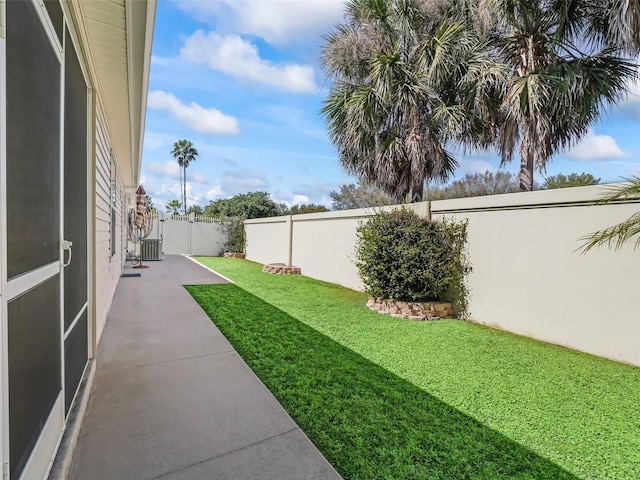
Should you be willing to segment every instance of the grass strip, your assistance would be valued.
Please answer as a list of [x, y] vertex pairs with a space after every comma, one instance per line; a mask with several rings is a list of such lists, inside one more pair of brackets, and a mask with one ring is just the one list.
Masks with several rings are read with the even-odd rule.
[[[206, 258], [202, 262], [236, 281], [238, 286], [389, 372], [401, 378], [426, 393], [557, 464], [578, 477], [592, 479], [639, 479], [640, 472], [640, 369], [466, 322], [456, 321], [412, 322], [371, 312], [364, 306], [365, 294], [302, 276], [281, 276], [262, 274], [259, 264], [233, 259]], [[395, 409], [404, 409], [405, 405], [399, 400]]]
[[552, 463], [446, 404], [409, 382], [368, 360], [280, 310], [234, 285], [186, 287], [238, 352], [342, 476], [347, 479], [496, 479], [509, 478], [526, 479], [543, 478], [567, 479], [576, 478]]

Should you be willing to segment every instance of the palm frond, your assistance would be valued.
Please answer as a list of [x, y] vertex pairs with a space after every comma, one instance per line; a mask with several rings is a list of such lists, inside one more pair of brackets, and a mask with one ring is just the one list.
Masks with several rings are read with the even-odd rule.
[[608, 192], [599, 199], [598, 199], [597, 203], [603, 205], [621, 201], [636, 200], [640, 200], [640, 176], [623, 177], [624, 183], [616, 184], [609, 186]]
[[[616, 250], [620, 250], [624, 244], [634, 237], [638, 236], [634, 245], [634, 250], [640, 246], [640, 212], [637, 212], [624, 222], [593, 233], [581, 238], [584, 243], [579, 249], [584, 254], [593, 248], [605, 245]], [[640, 176], [633, 176], [624, 179], [625, 183], [617, 184], [609, 187], [608, 191], [600, 198], [598, 199], [597, 204], [602, 205], [626, 201], [640, 200]]]
[[631, 238], [638, 237], [633, 245], [636, 250], [640, 245], [640, 212], [637, 212], [625, 221], [581, 238], [584, 243], [578, 250], [583, 254], [594, 248], [606, 245], [608, 248], [612, 248], [617, 251], [621, 249]]

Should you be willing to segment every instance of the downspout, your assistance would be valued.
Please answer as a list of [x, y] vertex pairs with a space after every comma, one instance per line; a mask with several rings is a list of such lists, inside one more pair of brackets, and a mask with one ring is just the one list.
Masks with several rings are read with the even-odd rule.
[[88, 244], [89, 282], [89, 310], [90, 340], [91, 342], [89, 354], [90, 358], [95, 359], [98, 345], [97, 324], [97, 301], [98, 297], [97, 286], [97, 247], [96, 242], [97, 220], [96, 200], [97, 196], [97, 156], [96, 145], [97, 123], [98, 99], [96, 89], [90, 88], [90, 95], [91, 110], [88, 120], [91, 133], [89, 137], [90, 144], [88, 145], [90, 158], [89, 165], [89, 198], [90, 198], [88, 211], [90, 218], [88, 223], [89, 229], [87, 239]]

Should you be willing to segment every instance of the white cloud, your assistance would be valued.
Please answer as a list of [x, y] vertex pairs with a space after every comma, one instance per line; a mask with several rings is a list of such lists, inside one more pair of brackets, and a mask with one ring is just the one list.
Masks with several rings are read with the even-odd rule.
[[205, 195], [199, 192], [200, 193], [191, 192], [189, 188], [187, 188], [187, 208], [192, 207], [190, 206], [198, 205], [202, 207], [208, 203], [205, 201]]
[[151, 63], [152, 65], [163, 66], [169, 66], [171, 62], [171, 60], [165, 57], [161, 57], [157, 55], [152, 55], [151, 58]]
[[640, 80], [639, 80], [629, 86], [628, 95], [626, 101], [622, 103], [621, 107], [623, 111], [628, 112], [632, 117], [636, 119], [640, 119]]
[[208, 200], [214, 200], [218, 197], [222, 196], [222, 190], [220, 186], [214, 186], [205, 194], [205, 198]]
[[[163, 208], [168, 201], [181, 198], [182, 192], [180, 183], [174, 183], [172, 184], [162, 184], [157, 188], [148, 193], [151, 195], [157, 208]], [[157, 203], [156, 200], [159, 202], [161, 203]]]
[[312, 93], [316, 91], [315, 77], [312, 67], [293, 63], [277, 65], [261, 58], [256, 46], [236, 35], [222, 36], [214, 32], [205, 34], [202, 30], [198, 30], [185, 40], [184, 46], [181, 48], [180, 55], [183, 60], [206, 64], [212, 69], [239, 78], [278, 87], [296, 93]]
[[[163, 162], [151, 161], [146, 168], [146, 172], [154, 177], [163, 178], [180, 179], [181, 177], [179, 164], [175, 161], [167, 161]], [[200, 172], [190, 172], [188, 168], [187, 173], [187, 183], [188, 187], [192, 183], [207, 185], [210, 183], [204, 174]]]
[[458, 172], [460, 177], [468, 174], [483, 173], [488, 170], [489, 171], [494, 171], [496, 166], [487, 160], [479, 158], [460, 158], [460, 166]]
[[625, 153], [620, 148], [614, 138], [608, 135], [599, 135], [590, 129], [586, 136], [574, 147], [567, 152], [567, 156], [573, 159], [583, 161], [592, 161], [605, 160], [624, 157]]
[[250, 191], [264, 191], [268, 185], [267, 180], [263, 173], [258, 171], [236, 170], [231, 170], [223, 172], [222, 182], [222, 189], [224, 193], [230, 196], [241, 193], [246, 193]]
[[158, 132], [154, 132], [147, 130], [144, 137], [144, 146], [145, 150], [154, 150], [162, 148], [166, 150], [170, 150], [172, 144], [176, 139], [172, 136]]
[[323, 196], [320, 201], [319, 203], [325, 206], [329, 209], [331, 209], [333, 206], [333, 201], [331, 197], [327, 196]]
[[147, 172], [156, 176], [161, 177], [167, 177], [176, 179], [180, 179], [180, 168], [177, 162], [172, 161], [160, 162], [155, 162], [151, 161], [147, 167]]
[[309, 197], [305, 195], [294, 195], [293, 200], [293, 205], [309, 204]]
[[153, 109], [157, 109], [166, 110], [181, 123], [190, 127], [199, 132], [226, 135], [234, 135], [240, 132], [237, 119], [231, 116], [226, 115], [214, 108], [205, 108], [194, 102], [185, 105], [177, 98], [172, 94], [159, 90], [148, 93], [148, 106]]
[[200, 172], [189, 172], [189, 169], [187, 169], [187, 180], [198, 184], [207, 185], [209, 184], [209, 182], [205, 175]]
[[190, 1], [177, 3], [179, 7], [201, 21], [207, 21], [215, 25], [216, 30], [257, 36], [274, 45], [286, 45], [292, 42], [313, 42], [317, 44], [320, 36], [342, 19], [345, 0], [221, 0], [217, 1], [205, 0], [203, 1]]

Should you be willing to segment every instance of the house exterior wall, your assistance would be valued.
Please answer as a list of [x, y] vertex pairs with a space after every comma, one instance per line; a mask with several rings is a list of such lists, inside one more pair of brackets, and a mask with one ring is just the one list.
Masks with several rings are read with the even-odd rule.
[[[4, 371], [0, 389], [0, 458], [6, 478], [46, 478], [62, 436], [82, 375], [86, 373], [103, 330], [124, 261], [126, 210], [138, 180], [155, 0], [93, 2], [24, 0], [10, 3], [0, 0], [0, 326], [0, 366]], [[35, 259], [21, 271], [7, 272], [7, 256], [15, 264], [18, 259]], [[31, 193], [30, 202], [8, 194], [7, 184]], [[8, 223], [9, 214], [29, 221], [24, 228]], [[37, 210], [43, 215], [17, 215], [19, 205]], [[11, 247], [19, 253], [10, 255], [6, 232], [11, 231]], [[11, 103], [7, 102], [7, 85], [11, 85]], [[88, 373], [84, 388], [90, 388], [91, 377]], [[42, 251], [54, 253], [41, 261]], [[10, 130], [10, 149], [6, 142]]]
[[[616, 252], [604, 247], [582, 255], [577, 250], [582, 236], [624, 220], [640, 209], [639, 203], [594, 205], [594, 200], [606, 191], [606, 187], [597, 186], [440, 201], [431, 203], [433, 218], [445, 217], [468, 221], [468, 250], [473, 270], [468, 279], [470, 290], [470, 320], [475, 322], [608, 358], [640, 366], [640, 279], [638, 257], [631, 244]], [[357, 225], [372, 212], [365, 209], [293, 216], [292, 264], [301, 267], [303, 275], [361, 290], [362, 285], [353, 262]], [[285, 232], [274, 228], [274, 219], [257, 219], [246, 222], [248, 259], [260, 262], [285, 261], [287, 254], [281, 250], [289, 244]], [[422, 214], [427, 213], [427, 202], [410, 206]]]
[[[96, 110], [96, 204], [95, 248], [96, 270], [96, 339], [99, 343], [111, 305], [114, 294], [124, 263], [124, 252], [123, 231], [125, 231], [123, 209], [125, 193], [122, 184], [122, 180], [117, 171], [117, 164], [112, 152], [109, 130], [105, 118], [101, 102], [98, 102]], [[115, 194], [116, 206], [115, 210], [116, 217], [112, 219], [112, 194]], [[112, 238], [116, 239], [116, 245], [112, 256]], [[115, 229], [115, 235], [112, 237], [111, 226]], [[111, 191], [115, 185], [115, 192]]]

